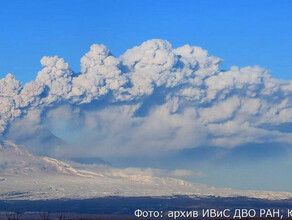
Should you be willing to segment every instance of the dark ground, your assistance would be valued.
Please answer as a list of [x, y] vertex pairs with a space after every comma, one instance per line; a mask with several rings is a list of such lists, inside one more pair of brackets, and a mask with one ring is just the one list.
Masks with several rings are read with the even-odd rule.
[[[131, 197], [127, 198], [123, 197], [108, 197], [92, 199], [76, 200], [51, 200], [23, 201], [19, 200], [9, 201], [0, 200], [0, 220], [5, 219], [16, 219], [16, 213], [18, 213], [18, 219], [47, 219], [43, 217], [49, 215], [49, 219], [58, 219], [62, 216], [66, 219], [149, 219], [166, 219], [168, 211], [183, 211], [198, 210], [199, 212], [203, 209], [212, 209], [221, 210], [228, 209], [232, 210], [239, 209], [253, 209], [257, 210], [262, 209], [279, 209], [283, 213], [292, 208], [292, 200], [273, 200], [273, 201], [257, 199], [253, 199], [244, 197], [220, 198], [216, 197], [198, 198], [191, 198], [184, 196], [176, 196], [174, 197], [158, 197], [154, 198], [148, 197]], [[149, 211], [158, 211], [163, 213], [163, 217], [155, 218], [139, 218], [135, 217], [134, 213], [137, 209]]]

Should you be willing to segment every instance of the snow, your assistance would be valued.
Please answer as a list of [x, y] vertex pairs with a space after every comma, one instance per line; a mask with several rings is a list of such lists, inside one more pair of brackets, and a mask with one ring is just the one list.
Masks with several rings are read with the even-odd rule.
[[143, 174], [123, 175], [122, 173], [118, 175], [107, 170], [93, 172], [74, 168], [70, 165], [52, 158], [36, 156], [30, 153], [23, 148], [7, 141], [0, 142], [0, 200], [29, 200], [70, 199], [81, 199], [102, 197], [109, 196], [119, 196], [128, 197], [151, 196], [149, 197], [160, 196], [187, 195], [191, 197], [205, 197], [209, 196], [228, 197], [243, 196], [255, 198], [270, 199], [287, 199], [292, 198], [292, 193], [286, 192], [250, 191], [235, 190], [226, 188], [217, 188], [195, 183], [191, 183], [178, 179], [166, 177], [156, 177]]

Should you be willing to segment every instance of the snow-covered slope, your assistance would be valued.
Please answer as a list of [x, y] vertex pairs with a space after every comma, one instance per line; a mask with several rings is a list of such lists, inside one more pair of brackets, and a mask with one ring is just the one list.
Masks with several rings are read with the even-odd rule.
[[54, 199], [67, 198], [74, 199], [91, 198], [105, 196], [168, 196], [177, 195], [202, 196], [220, 196], [224, 197], [235, 196], [245, 196], [257, 198], [274, 199], [283, 199], [292, 198], [292, 193], [278, 192], [250, 191], [243, 191], [228, 189], [210, 187], [201, 184], [189, 183], [179, 179], [155, 177], [143, 174], [123, 175], [122, 173], [110, 172], [109, 169], [94, 172], [84, 170], [76, 169], [67, 164], [51, 158], [35, 156], [24, 149], [8, 141], [2, 141], [0, 144], [0, 199], [16, 199], [21, 200]]
[[92, 172], [77, 170], [73, 168], [67, 164], [57, 160], [50, 158], [46, 157], [42, 157], [36, 156], [30, 153], [26, 150], [18, 146], [11, 142], [7, 141], [0, 141], [0, 175], [11, 176], [19, 176], [23, 177], [28, 176], [39, 174], [44, 174], [48, 175], [53, 174], [53, 175], [58, 174], [65, 174], [79, 176], [84, 176], [86, 177], [91, 176]]

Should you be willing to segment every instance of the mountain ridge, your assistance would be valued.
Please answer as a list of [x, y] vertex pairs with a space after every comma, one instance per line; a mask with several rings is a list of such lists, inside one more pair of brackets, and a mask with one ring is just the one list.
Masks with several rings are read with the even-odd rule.
[[0, 200], [12, 200], [67, 199], [78, 199], [95, 198], [111, 196], [133, 197], [138, 196], [147, 196], [151, 197], [164, 196], [184, 195], [192, 197], [206, 197], [210, 196], [221, 197], [230, 197], [243, 196], [253, 198], [257, 198], [274, 200], [279, 199], [288, 199], [292, 198], [292, 193], [288, 192], [280, 192], [241, 190], [236, 190], [228, 188], [218, 188], [196, 183], [192, 183], [182, 180], [170, 177], [160, 177], [143, 174], [126, 174], [122, 168], [117, 173], [114, 168], [109, 167], [101, 171], [91, 171], [83, 169], [77, 169], [66, 163], [50, 157], [36, 156], [31, 153], [24, 148], [6, 140], [0, 141]]

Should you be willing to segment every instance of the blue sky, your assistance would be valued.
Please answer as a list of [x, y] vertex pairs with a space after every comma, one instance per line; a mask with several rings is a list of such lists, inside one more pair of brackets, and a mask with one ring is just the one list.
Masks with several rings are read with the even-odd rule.
[[[0, 77], [4, 77], [7, 73], [11, 72], [24, 83], [33, 80], [41, 69], [40, 60], [43, 56], [57, 55], [64, 58], [77, 73], [80, 69], [80, 59], [93, 43], [104, 44], [117, 56], [149, 39], [158, 38], [170, 41], [174, 48], [187, 44], [200, 46], [209, 51], [210, 54], [225, 59], [221, 69], [227, 69], [234, 64], [238, 66], [259, 65], [268, 69], [275, 78], [291, 79], [292, 67], [292, 1], [285, 0], [245, 1], [178, 0], [118, 1], [78, 0], [22, 1], [3, 1], [0, 5]], [[248, 189], [291, 190], [291, 184], [292, 154], [290, 141], [270, 143], [273, 137], [278, 137], [279, 131], [283, 130], [283, 137], [290, 135], [292, 124], [292, 103], [285, 100], [291, 100], [291, 91], [282, 90], [283, 97], [271, 91], [271, 98], [261, 97], [262, 84], [258, 89], [259, 103], [268, 103], [268, 109], [277, 109], [277, 113], [283, 113], [279, 119], [276, 113], [273, 119], [261, 112], [253, 115], [260, 121], [271, 123], [271, 128], [265, 124], [261, 127], [257, 125], [242, 131], [252, 136], [251, 141], [258, 142], [258, 133], [248, 132], [254, 128], [264, 128], [265, 130], [259, 142], [264, 144], [249, 143], [232, 149], [222, 149], [212, 145], [208, 148], [188, 149], [189, 144], [177, 151], [161, 156], [159, 160], [151, 155], [145, 160], [142, 147], [142, 157], [122, 156], [108, 157], [113, 151], [111, 147], [104, 155], [104, 159], [119, 167], [141, 167], [194, 169], [208, 174], [198, 181], [212, 185]], [[88, 153], [98, 157], [108, 142], [115, 138], [108, 138], [108, 133], [119, 134], [122, 140], [124, 131], [133, 131], [135, 140], [135, 121], [131, 121], [127, 127], [117, 126], [116, 131], [112, 132], [111, 120], [116, 121], [120, 118], [123, 126], [123, 117], [113, 110], [113, 117], [110, 109], [102, 113], [103, 105], [107, 107], [112, 105], [95, 95], [89, 97], [93, 103], [79, 107], [91, 118], [91, 107], [104, 117], [104, 126], [100, 126], [99, 116], [96, 120], [95, 131], [84, 122], [82, 129], [73, 123], [72, 131], [65, 126], [59, 128], [57, 123], [48, 116], [48, 121], [53, 122], [51, 127], [44, 121], [44, 126], [49, 128], [53, 134], [67, 141], [81, 139], [75, 144], [82, 148], [80, 152], [86, 152], [83, 136], [88, 140]], [[224, 113], [224, 107], [233, 108], [228, 101], [229, 96], [238, 95], [238, 101], [247, 98], [242, 93], [234, 94], [227, 84], [227, 89], [230, 93], [225, 100], [216, 100], [211, 104], [221, 103], [222, 109], [214, 109]], [[72, 109], [62, 110], [56, 100], [54, 115], [58, 113], [58, 107], [67, 114], [71, 124], [74, 113], [74, 109], [79, 103], [72, 104]], [[155, 88], [148, 101], [140, 100], [145, 105], [160, 107], [156, 99]], [[222, 121], [238, 119], [232, 114], [222, 119], [220, 114], [213, 114]], [[69, 102], [71, 97], [66, 93], [58, 95], [57, 100], [62, 96], [64, 103]], [[49, 81], [45, 70], [42, 77], [49, 88], [54, 89]], [[189, 122], [188, 115], [182, 115], [182, 119], [174, 122], [179, 123]], [[244, 120], [249, 122], [255, 118], [246, 113]], [[157, 118], [149, 113], [154, 129]], [[249, 87], [252, 83], [238, 86], [249, 92]], [[237, 136], [241, 137], [241, 123], [235, 123], [239, 132]], [[146, 81], [140, 84], [147, 88], [152, 86]], [[264, 135], [270, 131], [275, 131], [275, 136]], [[26, 131], [27, 126], [19, 126], [15, 126]], [[193, 137], [195, 132], [191, 129], [188, 134]], [[87, 137], [88, 131], [92, 132], [92, 139]], [[142, 143], [138, 132], [138, 143], [144, 147]], [[238, 110], [239, 106], [234, 105], [234, 113]], [[255, 67], [255, 77], [262, 77], [256, 75], [258, 71]], [[207, 94], [206, 88], [199, 88]], [[49, 111], [51, 102], [45, 108]], [[74, 133], [78, 127], [79, 136]], [[129, 56], [137, 56], [134, 51]], [[252, 104], [245, 109], [253, 109]], [[28, 102], [26, 111], [31, 106]], [[216, 123], [216, 118], [209, 124]], [[133, 144], [136, 150], [136, 139]], [[142, 52], [147, 46], [143, 45]], [[196, 132], [200, 133], [200, 126]], [[19, 134], [12, 129], [12, 133]], [[210, 103], [200, 110], [208, 107]], [[89, 82], [88, 89], [92, 86]], [[40, 104], [41, 108], [45, 101]], [[277, 84], [280, 89], [284, 89]]]
[[166, 0], [134, 1], [92, 1], [64, 0], [38, 1], [34, 0], [28, 1], [17, 1], [2, 1], [0, 9], [0, 77], [4, 76], [10, 72], [23, 82], [33, 80], [41, 67], [39, 61], [43, 55], [57, 55], [66, 59], [70, 64], [74, 71], [79, 71], [79, 61], [82, 55], [89, 50], [89, 46], [94, 43], [101, 43], [107, 45], [116, 56], [120, 55], [126, 50], [149, 39], [158, 38], [169, 40], [175, 47], [187, 44], [200, 46], [208, 50], [210, 54], [223, 58], [225, 62], [222, 68], [227, 68], [232, 65], [244, 66], [249, 65], [258, 65], [271, 69], [273, 77], [291, 79], [290, 74], [292, 70], [292, 15], [291, 11], [292, 1], [285, 0], [279, 1], [264, 0], [250, 1], [193, 1], [189, 0], [171, 1]]

